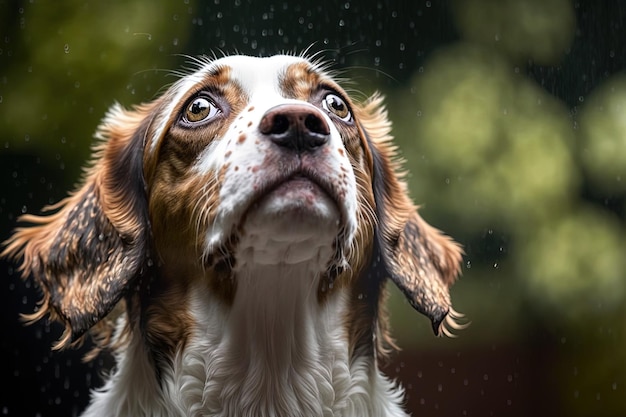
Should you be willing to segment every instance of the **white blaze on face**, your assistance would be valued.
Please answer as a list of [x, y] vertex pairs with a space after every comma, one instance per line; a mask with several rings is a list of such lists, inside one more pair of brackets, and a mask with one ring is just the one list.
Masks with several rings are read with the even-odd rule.
[[[222, 180], [215, 220], [205, 235], [205, 254], [213, 253], [226, 241], [237, 226], [242, 225], [245, 233], [239, 243], [240, 251], [251, 249], [252, 262], [295, 263], [303, 261], [310, 257], [317, 258], [320, 263], [325, 263], [332, 254], [334, 241], [338, 235], [340, 227], [344, 228], [344, 239], [351, 240], [356, 228], [357, 197], [354, 173], [338, 129], [325, 110], [305, 101], [285, 97], [284, 89], [281, 85], [290, 65], [306, 63], [312, 65], [302, 58], [290, 56], [275, 56], [268, 58], [233, 56], [213, 61], [198, 72], [209, 74], [215, 67], [228, 67], [229, 82], [234, 84], [243, 92], [242, 109], [238, 114], [231, 115], [233, 121], [223, 136], [216, 139], [200, 154], [194, 168], [201, 175], [219, 175]], [[329, 125], [330, 141], [314, 155], [302, 156], [335, 190], [332, 196], [309, 179], [297, 177], [286, 182], [280, 180], [290, 162], [296, 160], [293, 154], [287, 159], [281, 149], [258, 130], [263, 116], [273, 107], [285, 104], [306, 105]]]

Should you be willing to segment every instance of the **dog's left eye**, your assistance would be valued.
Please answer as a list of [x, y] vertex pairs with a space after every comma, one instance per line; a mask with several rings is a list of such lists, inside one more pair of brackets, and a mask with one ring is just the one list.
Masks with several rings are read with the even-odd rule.
[[187, 106], [183, 118], [186, 123], [197, 123], [209, 120], [221, 113], [221, 111], [213, 101], [206, 97], [200, 96], [191, 100]]
[[337, 95], [331, 93], [326, 95], [322, 101], [322, 105], [325, 110], [333, 114], [338, 117], [342, 120], [349, 123], [352, 119], [352, 115], [347, 105], [343, 99]]

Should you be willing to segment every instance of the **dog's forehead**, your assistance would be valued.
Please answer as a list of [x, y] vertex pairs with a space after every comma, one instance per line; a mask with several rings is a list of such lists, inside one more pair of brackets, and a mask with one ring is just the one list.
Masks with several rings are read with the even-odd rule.
[[310, 61], [300, 57], [284, 55], [279, 55], [268, 57], [256, 57], [237, 55], [218, 59], [209, 63], [205, 69], [206, 73], [212, 73], [218, 70], [226, 71], [230, 82], [236, 83], [246, 95], [251, 96], [260, 91], [264, 92], [271, 91], [280, 94], [284, 89], [284, 84], [291, 78], [302, 78], [307, 74], [314, 73], [319, 75], [314, 66]]

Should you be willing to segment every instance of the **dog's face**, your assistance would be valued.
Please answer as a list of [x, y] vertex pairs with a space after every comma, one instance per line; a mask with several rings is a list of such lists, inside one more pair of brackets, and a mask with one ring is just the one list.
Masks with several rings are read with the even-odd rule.
[[97, 133], [101, 141], [94, 151], [94, 159], [81, 188], [57, 206], [58, 212], [44, 216], [25, 216], [22, 220], [36, 224], [17, 231], [4, 253], [24, 256], [23, 274], [32, 274], [44, 293], [43, 307], [33, 318], [50, 313], [67, 327], [60, 344], [68, 344], [104, 318], [123, 297], [129, 310], [136, 311], [154, 288], [183, 292], [187, 281], [202, 279], [225, 306], [233, 302], [237, 289], [238, 271], [258, 268], [303, 265], [317, 281], [319, 304], [339, 288], [349, 288], [354, 338], [371, 339], [372, 323], [379, 317], [385, 278], [392, 278], [416, 309], [431, 318], [436, 333], [447, 332], [444, 323], [455, 327], [448, 289], [459, 271], [461, 251], [455, 243], [422, 220], [407, 193], [384, 109], [377, 95], [364, 104], [355, 103], [322, 66], [300, 57], [282, 55], [266, 58], [235, 56], [198, 62], [198, 69], [175, 83], [159, 99], [126, 112], [117, 106], [111, 109]]
[[[357, 177], [372, 177], [372, 162], [352, 112], [352, 106], [344, 91], [324, 73], [304, 59], [288, 56], [278, 56], [262, 59], [240, 56], [221, 58], [204, 66], [193, 77], [181, 80], [172, 90], [174, 97], [158, 110], [161, 119], [169, 121], [148, 134], [145, 152], [150, 216], [158, 251], [166, 262], [185, 258], [196, 265], [201, 260], [208, 268], [221, 261], [236, 269], [243, 264], [268, 264], [309, 262], [314, 259], [323, 271], [332, 262], [339, 267], [353, 243], [358, 225], [374, 209], [372, 190], [358, 190]], [[367, 229], [372, 230], [372, 215]]]

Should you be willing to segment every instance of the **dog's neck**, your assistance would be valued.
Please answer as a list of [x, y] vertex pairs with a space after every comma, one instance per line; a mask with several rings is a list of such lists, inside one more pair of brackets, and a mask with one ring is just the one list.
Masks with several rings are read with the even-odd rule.
[[[207, 375], [208, 384], [202, 389], [203, 410], [230, 415], [234, 409], [241, 415], [310, 416], [325, 415], [337, 405], [337, 400], [348, 395], [352, 379], [346, 331], [342, 322], [345, 318], [345, 298], [339, 293], [319, 304], [317, 293], [320, 271], [310, 261], [290, 264], [266, 265], [243, 263], [236, 271], [237, 291], [234, 299], [226, 314], [214, 320], [223, 321], [221, 338], [217, 341], [212, 334], [206, 340], [201, 333], [197, 335], [199, 345], [206, 343], [208, 355], [202, 359], [204, 370], [180, 369], [185, 373]], [[211, 323], [212, 328], [220, 323]]]
[[[320, 274], [319, 270], [311, 266], [311, 262], [302, 262], [297, 264], [281, 265], [257, 265], [250, 268], [241, 268], [236, 275], [237, 291], [228, 320], [231, 341], [235, 347], [240, 347], [242, 357], [256, 357], [263, 358], [268, 366], [278, 372], [292, 367], [292, 352], [311, 353], [319, 343], [315, 336], [322, 326], [332, 329], [341, 329], [341, 324], [335, 321], [339, 317], [329, 317], [319, 312], [325, 308], [319, 303], [317, 293]], [[298, 358], [309, 360], [313, 358]]]

